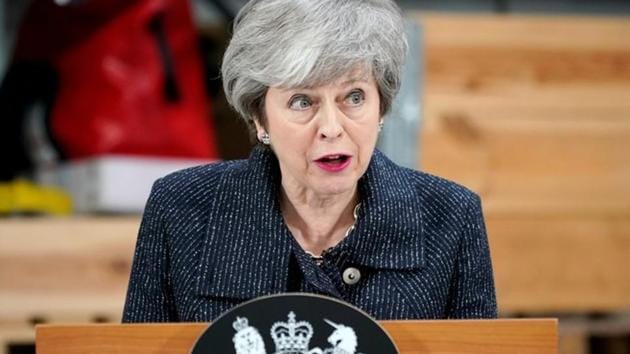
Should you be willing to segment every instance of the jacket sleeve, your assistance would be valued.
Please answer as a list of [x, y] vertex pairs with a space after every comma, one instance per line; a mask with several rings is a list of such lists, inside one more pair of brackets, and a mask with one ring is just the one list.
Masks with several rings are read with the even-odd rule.
[[462, 237], [459, 249], [455, 273], [451, 287], [447, 318], [467, 319], [478, 318], [497, 318], [497, 306], [492, 266], [489, 248], [480, 200], [475, 194], [465, 211]]
[[122, 322], [164, 322], [177, 321], [172, 293], [170, 284], [168, 246], [165, 231], [163, 226], [165, 191], [161, 185], [161, 180], [157, 180], [154, 184], [145, 208], [139, 231], [131, 272], [123, 315]]

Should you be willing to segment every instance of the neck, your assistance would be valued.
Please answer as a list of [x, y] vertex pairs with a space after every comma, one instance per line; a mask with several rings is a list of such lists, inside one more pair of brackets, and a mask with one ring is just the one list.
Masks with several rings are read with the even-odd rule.
[[325, 250], [337, 244], [344, 238], [349, 227], [354, 224], [353, 212], [358, 200], [356, 187], [347, 192], [331, 195], [321, 196], [301, 188], [294, 188], [282, 185], [281, 205], [282, 213], [286, 223], [295, 238], [305, 251], [318, 256]]

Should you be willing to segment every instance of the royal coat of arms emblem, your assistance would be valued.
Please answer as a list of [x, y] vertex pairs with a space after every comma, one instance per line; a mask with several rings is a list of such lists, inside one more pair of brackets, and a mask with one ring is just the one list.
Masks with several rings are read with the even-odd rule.
[[351, 305], [338, 300], [318, 295], [296, 293], [266, 296], [238, 305], [215, 320], [198, 339], [191, 351], [192, 354], [397, 354], [398, 352], [392, 340], [378, 323], [365, 313]]
[[[358, 340], [354, 330], [351, 327], [335, 323], [326, 319], [323, 320], [332, 327], [333, 331], [328, 338], [328, 343], [332, 346], [323, 350], [317, 347], [309, 349], [309, 344], [314, 332], [311, 324], [305, 321], [296, 321], [296, 317], [295, 313], [291, 311], [288, 315], [288, 322], [275, 322], [269, 331], [275, 345], [275, 350], [272, 354], [356, 354], [356, 349], [358, 344]], [[233, 324], [236, 333], [233, 338], [234, 347], [236, 354], [267, 354], [264, 344], [263, 338], [258, 330], [248, 324], [248, 318], [237, 317]]]

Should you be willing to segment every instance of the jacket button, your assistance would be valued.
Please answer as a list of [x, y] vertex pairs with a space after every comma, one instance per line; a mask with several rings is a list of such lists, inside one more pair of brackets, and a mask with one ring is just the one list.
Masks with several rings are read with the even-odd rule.
[[359, 270], [358, 269], [353, 267], [349, 267], [343, 271], [342, 278], [343, 278], [343, 282], [348, 285], [353, 285], [357, 283], [360, 279], [361, 275]]

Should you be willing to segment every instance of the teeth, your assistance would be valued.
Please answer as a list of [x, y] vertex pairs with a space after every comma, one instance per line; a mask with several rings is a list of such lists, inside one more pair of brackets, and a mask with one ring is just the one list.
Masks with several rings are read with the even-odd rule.
[[343, 160], [347, 158], [347, 155], [338, 154], [336, 155], [331, 155], [325, 156], [317, 160], [322, 161], [339, 161]]

